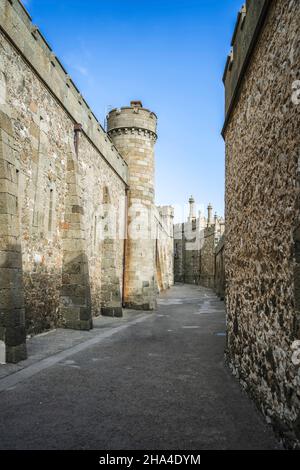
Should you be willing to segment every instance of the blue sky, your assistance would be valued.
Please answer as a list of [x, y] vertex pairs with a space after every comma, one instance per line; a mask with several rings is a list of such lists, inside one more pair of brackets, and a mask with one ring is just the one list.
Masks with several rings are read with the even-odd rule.
[[128, 105], [131, 100], [142, 100], [144, 106], [156, 112], [159, 118], [159, 138], [156, 149], [156, 204], [172, 204], [183, 205], [192, 193], [197, 202], [206, 207], [210, 201], [219, 214], [224, 214], [224, 144], [220, 134], [224, 118], [224, 93], [222, 77], [238, 10], [243, 0], [27, 0], [23, 2], [36, 23], [102, 123], [108, 106], [117, 107]]

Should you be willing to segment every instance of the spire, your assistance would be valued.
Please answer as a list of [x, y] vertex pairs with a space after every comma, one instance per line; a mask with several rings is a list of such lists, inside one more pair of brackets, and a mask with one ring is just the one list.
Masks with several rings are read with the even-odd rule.
[[209, 228], [211, 226], [213, 221], [212, 220], [212, 214], [213, 208], [210, 202], [207, 209], [208, 211], [208, 213], [207, 224]]
[[189, 200], [190, 209], [188, 221], [191, 222], [197, 217], [195, 217], [194, 208], [195, 201], [192, 195]]

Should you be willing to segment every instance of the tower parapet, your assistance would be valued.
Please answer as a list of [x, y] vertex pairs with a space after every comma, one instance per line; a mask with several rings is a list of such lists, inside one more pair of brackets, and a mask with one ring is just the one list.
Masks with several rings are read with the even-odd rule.
[[155, 270], [155, 245], [153, 229], [154, 185], [154, 173], [155, 169], [154, 152], [154, 146], [157, 139], [156, 129], [157, 125], [157, 118], [155, 114], [142, 106], [141, 101], [132, 101], [130, 106], [114, 109], [107, 116], [108, 133], [114, 144], [128, 164], [129, 176], [128, 207], [128, 237], [126, 246], [124, 302], [126, 307], [135, 309], [152, 310], [156, 307]]
[[123, 134], [134, 133], [134, 131], [138, 131], [139, 135], [144, 135], [155, 142], [157, 138], [156, 130], [157, 126], [157, 117], [154, 113], [147, 109], [142, 107], [142, 103], [139, 101], [132, 101], [130, 107], [125, 107], [113, 109], [108, 115], [108, 134], [114, 139], [115, 134]]

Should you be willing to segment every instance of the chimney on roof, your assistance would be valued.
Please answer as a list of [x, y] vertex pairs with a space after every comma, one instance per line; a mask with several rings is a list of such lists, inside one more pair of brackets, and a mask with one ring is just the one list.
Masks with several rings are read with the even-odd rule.
[[131, 101], [130, 105], [132, 105], [130, 106], [135, 108], [139, 107], [137, 108], [142, 108], [143, 106], [141, 101]]

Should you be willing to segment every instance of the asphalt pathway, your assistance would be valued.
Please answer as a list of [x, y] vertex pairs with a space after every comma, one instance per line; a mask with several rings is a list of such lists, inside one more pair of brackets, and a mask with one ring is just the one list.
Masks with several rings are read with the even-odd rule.
[[[36, 356], [36, 360], [14, 369], [9, 366], [3, 366], [0, 382], [0, 449], [90, 449], [121, 450], [134, 449], [191, 450], [214, 449], [274, 449], [279, 447], [270, 429], [224, 364], [225, 324], [224, 304], [210, 290], [194, 286], [178, 285], [160, 296], [157, 313], [130, 315], [123, 320], [111, 320], [103, 325], [98, 323], [90, 336], [85, 332], [76, 333], [74, 344], [70, 344], [71, 332], [59, 331], [38, 340], [39, 347], [52, 343], [51, 353], [48, 357]], [[69, 333], [68, 348], [62, 348], [64, 335]], [[59, 338], [60, 350], [53, 351], [54, 338]]]

